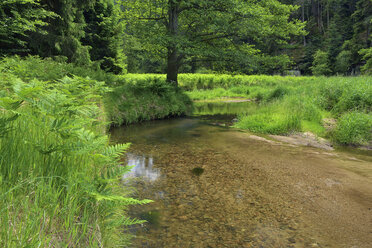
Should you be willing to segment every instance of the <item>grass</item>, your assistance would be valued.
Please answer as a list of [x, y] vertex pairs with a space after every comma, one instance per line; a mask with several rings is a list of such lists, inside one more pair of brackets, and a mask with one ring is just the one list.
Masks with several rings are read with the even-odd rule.
[[367, 145], [371, 142], [372, 138], [371, 128], [372, 124], [372, 117], [371, 113], [368, 114], [354, 111], [350, 112], [344, 114], [340, 117], [338, 125], [334, 133], [333, 137], [338, 143], [343, 144], [347, 144], [358, 145], [360, 144]]
[[[371, 123], [367, 121], [359, 121], [360, 125], [351, 126], [351, 119], [346, 116], [358, 117], [354, 113], [362, 113], [370, 117], [372, 102], [372, 77], [368, 76], [354, 77], [291, 77], [269, 76], [240, 76], [218, 75], [196, 75], [186, 74], [180, 76], [180, 85], [187, 90], [187, 94], [193, 101], [216, 101], [227, 98], [240, 97], [254, 100], [258, 103], [256, 108], [250, 108], [239, 116], [239, 122], [234, 125], [236, 127], [260, 133], [279, 134], [288, 134], [292, 132], [313, 132], [319, 136], [331, 138], [335, 143], [360, 145], [368, 143], [371, 139], [366, 130], [372, 131]], [[334, 118], [337, 122], [337, 130], [329, 133], [323, 126], [322, 122], [323, 118]], [[345, 127], [348, 122], [349, 128]], [[365, 116], [363, 120], [369, 119]]]
[[113, 125], [118, 125], [127, 124], [150, 120], [159, 119], [183, 115], [191, 110], [192, 103], [188, 96], [180, 89], [170, 85], [166, 82], [165, 78], [157, 77], [143, 77], [133, 80], [121, 77], [111, 89], [111, 92], [107, 94], [104, 101], [107, 115]]
[[[52, 68], [49, 80], [46, 71], [39, 74], [34, 71], [29, 72], [32, 68], [30, 61], [17, 58], [0, 61], [0, 215], [0, 247], [111, 247], [128, 245], [129, 237], [124, 232], [127, 226], [142, 222], [128, 218], [126, 211], [127, 205], [148, 203], [150, 201], [128, 198], [128, 190], [121, 185], [120, 179], [130, 168], [120, 165], [120, 158], [128, 147], [128, 144], [109, 145], [109, 139], [105, 132], [107, 124], [103, 104], [103, 98], [110, 90], [105, 83], [84, 77], [66, 77], [65, 72], [60, 72], [54, 61], [28, 58], [35, 63], [35, 67], [38, 71], [44, 62], [46, 68]], [[68, 65], [64, 65], [59, 68], [63, 71]], [[18, 60], [19, 64], [14, 63]]]
[[[372, 76], [348, 77], [291, 77], [255, 75], [251, 76], [239, 75], [195, 74], [179, 74], [179, 84], [187, 96], [194, 101], [216, 102], [227, 99], [242, 98], [254, 100], [258, 104], [256, 109], [249, 107], [245, 114], [241, 114], [235, 126], [255, 132], [277, 134], [288, 134], [292, 132], [302, 132], [311, 131], [319, 136], [331, 138], [339, 144], [340, 140], [332, 136], [336, 133], [327, 131], [323, 126], [322, 118], [333, 118], [339, 121], [344, 114], [355, 111], [367, 114], [371, 113], [372, 99]], [[124, 76], [127, 83], [135, 85], [139, 82], [150, 86], [153, 81], [165, 82], [165, 75], [153, 74], [129, 74]], [[139, 104], [134, 108], [138, 116], [134, 115], [127, 119], [139, 120], [146, 119], [138, 114], [149, 108], [140, 109]], [[176, 102], [171, 105], [177, 106], [180, 111], [173, 112], [176, 116], [187, 108]], [[355, 144], [351, 137], [348, 141], [344, 139], [343, 144]], [[118, 109], [113, 112], [112, 116], [122, 116], [115, 114], [123, 111]], [[160, 114], [150, 118], [163, 118], [165, 114]], [[372, 129], [369, 123], [365, 123], [365, 129]], [[117, 123], [125, 123], [121, 117]], [[118, 87], [118, 92], [125, 91]], [[113, 102], [112, 106], [120, 105]], [[124, 105], [121, 109], [127, 109]], [[353, 133], [358, 134], [357, 129]], [[137, 101], [133, 98], [132, 102]], [[131, 114], [122, 114], [126, 116]]]

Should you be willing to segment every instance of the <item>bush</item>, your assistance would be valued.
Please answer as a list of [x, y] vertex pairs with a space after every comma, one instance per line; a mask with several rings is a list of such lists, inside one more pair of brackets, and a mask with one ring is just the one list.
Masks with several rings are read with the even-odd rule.
[[266, 100], [269, 101], [275, 100], [276, 99], [281, 98], [288, 93], [288, 89], [282, 86], [279, 86], [275, 88], [268, 96]]
[[328, 55], [327, 53], [320, 50], [318, 50], [314, 55], [314, 59], [312, 67], [309, 68], [312, 70], [313, 75], [317, 76], [328, 75], [332, 72], [330, 68], [330, 64], [329, 60]]
[[369, 143], [372, 139], [371, 133], [372, 131], [372, 115], [359, 112], [350, 112], [342, 115], [338, 121], [337, 127], [333, 134], [334, 140], [341, 144], [350, 145], [364, 145]]
[[345, 75], [349, 72], [351, 65], [352, 54], [350, 51], [346, 51], [344, 50], [340, 52], [336, 59], [335, 64], [335, 72], [341, 74], [341, 75]]
[[372, 49], [371, 47], [367, 49], [363, 49], [359, 51], [359, 54], [363, 56], [363, 60], [365, 61], [365, 65], [361, 67], [362, 73], [363, 73], [367, 75], [372, 75]]

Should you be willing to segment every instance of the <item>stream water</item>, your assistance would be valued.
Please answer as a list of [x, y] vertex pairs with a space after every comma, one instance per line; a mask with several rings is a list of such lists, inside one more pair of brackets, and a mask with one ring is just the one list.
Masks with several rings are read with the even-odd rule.
[[[251, 102], [197, 105], [193, 117], [154, 121], [113, 129], [111, 133], [113, 142], [132, 143], [125, 162], [134, 166], [131, 172], [123, 177], [124, 183], [132, 185], [136, 189], [133, 195], [138, 198], [155, 200], [150, 204], [130, 209], [130, 216], [147, 220], [147, 223], [133, 227], [131, 231], [136, 237], [132, 247], [363, 247], [367, 242], [372, 241], [366, 228], [370, 228], [368, 213], [372, 214], [367, 208], [372, 201], [367, 195], [370, 188], [366, 188], [360, 198], [365, 201], [358, 210], [360, 215], [334, 222], [335, 216], [329, 216], [329, 212], [335, 209], [343, 216], [348, 213], [349, 208], [342, 209], [338, 205], [351, 201], [342, 198], [343, 185], [348, 185], [341, 172], [337, 175], [334, 171], [346, 171], [363, 179], [370, 183], [372, 172], [370, 154], [355, 155], [332, 153], [309, 147], [296, 147], [262, 140], [248, 133], [227, 127], [233, 122], [237, 114], [248, 108], [255, 107]], [[333, 202], [327, 203], [329, 196]]]

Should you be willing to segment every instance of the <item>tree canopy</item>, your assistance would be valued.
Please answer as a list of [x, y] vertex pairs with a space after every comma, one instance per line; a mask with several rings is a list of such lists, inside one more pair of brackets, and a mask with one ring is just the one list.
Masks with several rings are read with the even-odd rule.
[[139, 0], [133, 1], [122, 1], [123, 11], [123, 16], [127, 23], [129, 34], [139, 40], [142, 45], [143, 49], [152, 50], [152, 53], [165, 57], [167, 61], [167, 75], [168, 81], [177, 82], [177, 74], [180, 67], [186, 63], [210, 62], [218, 66], [238, 65], [242, 68], [261, 56], [265, 55], [264, 49], [260, 49], [260, 45], [269, 43], [273, 46], [281, 46], [291, 39], [291, 35], [303, 34], [303, 24], [297, 20], [289, 20], [291, 14], [297, 7], [283, 4], [278, 1], [248, 1], [226, 0], [206, 0], [200, 1], [188, 0], [153, 1]]
[[[15, 54], [24, 56], [29, 54], [56, 58], [80, 65], [89, 65], [93, 63], [108, 71], [116, 73], [128, 72], [139, 73], [167, 73], [169, 81], [177, 82], [177, 72], [193, 73], [205, 71], [248, 74], [285, 74], [286, 70], [297, 70], [304, 74], [313, 74], [314, 68], [327, 67], [326, 75], [340, 74], [347, 75], [363, 73], [370, 73], [372, 37], [371, 32], [372, 0], [273, 0], [269, 1], [217, 0], [24, 0], [2, 0], [0, 4], [0, 57]], [[324, 59], [319, 60], [320, 53]]]

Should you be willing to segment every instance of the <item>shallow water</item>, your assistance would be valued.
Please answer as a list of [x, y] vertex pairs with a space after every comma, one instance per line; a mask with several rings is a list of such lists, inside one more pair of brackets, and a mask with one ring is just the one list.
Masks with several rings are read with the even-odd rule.
[[[222, 104], [200, 107], [193, 117], [148, 122], [115, 129], [111, 132], [113, 142], [132, 142], [130, 150], [127, 154], [127, 163], [134, 166], [131, 173], [124, 176], [125, 181], [136, 188], [135, 197], [153, 199], [154, 203], [143, 206], [131, 208], [131, 216], [148, 220], [146, 224], [133, 228], [132, 232], [137, 236], [132, 247], [353, 247], [367, 247], [372, 238], [368, 231], [372, 227], [368, 213], [372, 214], [368, 208], [372, 202], [372, 192], [367, 185], [356, 199], [355, 194], [350, 196], [355, 202], [355, 207], [344, 191], [362, 187], [352, 185], [355, 180], [363, 186], [371, 180], [372, 170], [369, 159], [369, 154], [356, 157], [349, 154], [331, 153], [308, 147], [297, 147], [255, 139], [248, 133], [224, 127], [231, 124], [237, 113], [241, 112], [240, 107], [247, 108], [251, 107], [253, 103], [234, 103], [237, 107], [229, 107]], [[357, 168], [360, 174], [344, 168]], [[349, 212], [354, 214], [351, 219], [345, 217]], [[345, 202], [349, 202], [349, 206], [339, 207]], [[338, 216], [329, 214], [336, 211]]]

